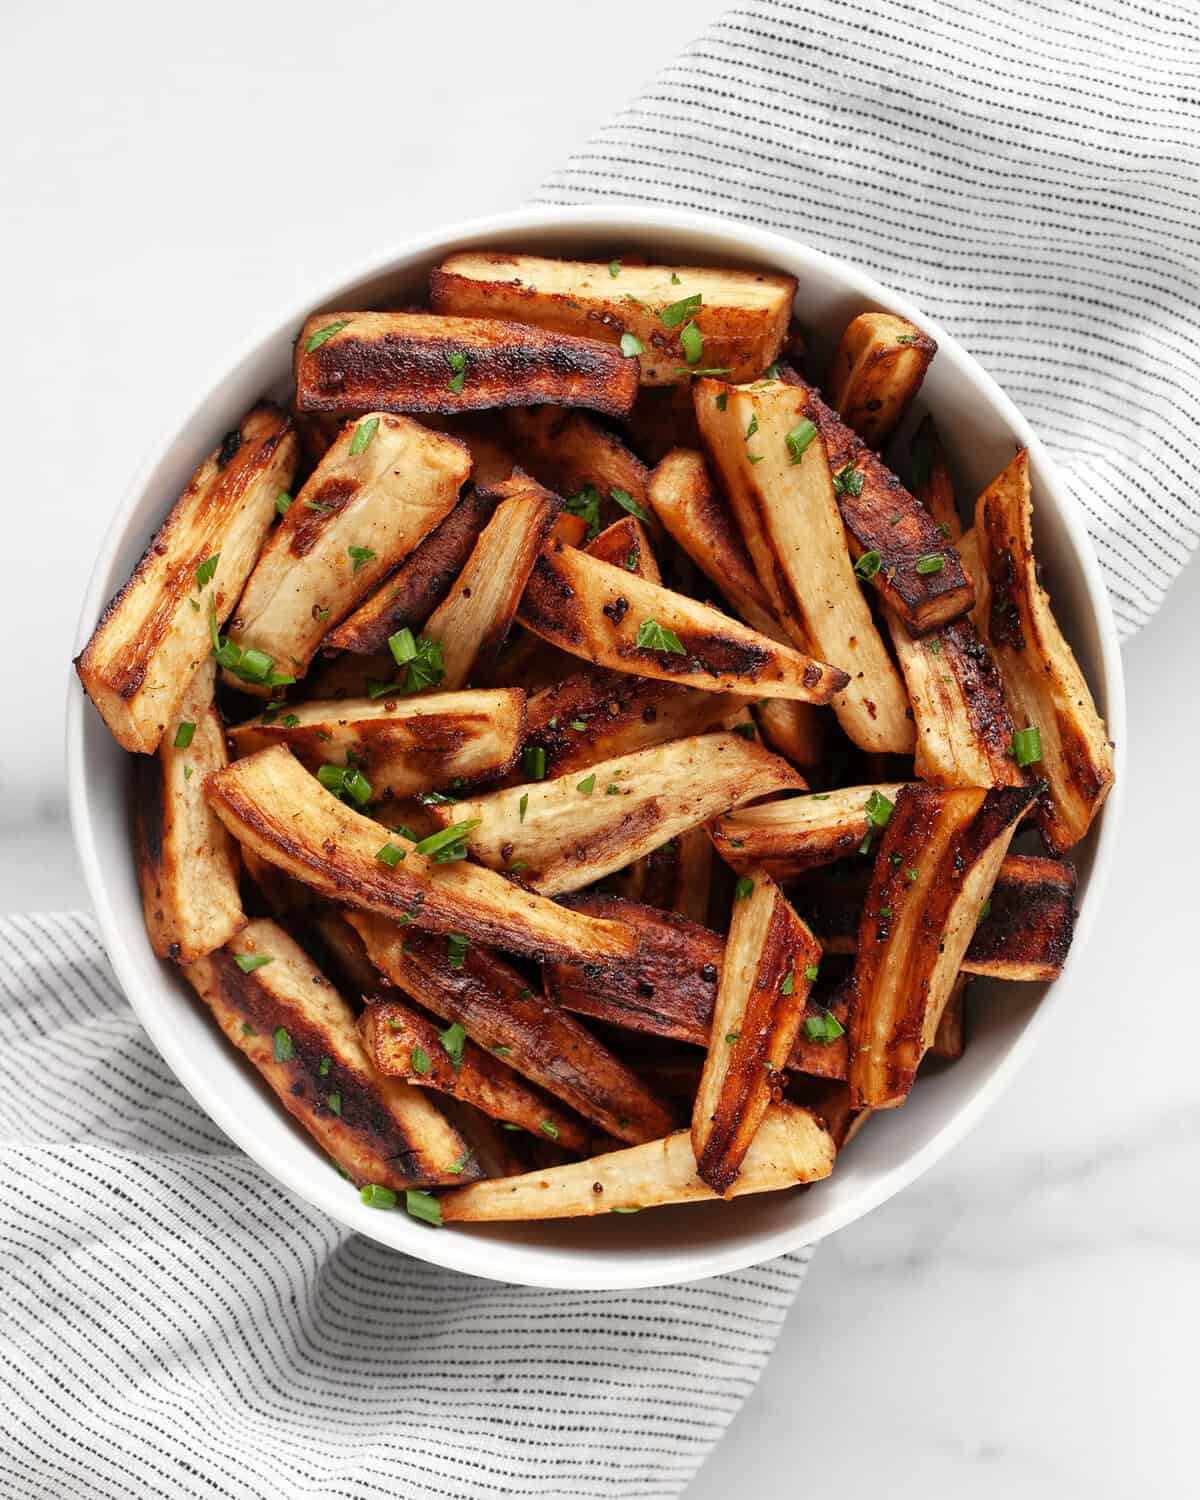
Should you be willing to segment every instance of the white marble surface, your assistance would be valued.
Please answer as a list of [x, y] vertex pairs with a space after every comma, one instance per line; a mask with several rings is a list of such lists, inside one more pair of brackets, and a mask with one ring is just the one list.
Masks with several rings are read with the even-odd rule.
[[[12, 223], [4, 239], [6, 359], [0, 365], [7, 442], [0, 701], [10, 705], [9, 732], [0, 738], [0, 911], [84, 904], [66, 826], [60, 747], [65, 674], [78, 599], [100, 534], [142, 450], [266, 307], [408, 229], [518, 203], [559, 159], [724, 6], [717, 0], [609, 0], [605, 7], [538, 0], [454, 7], [211, 2], [189, 11], [131, 2], [113, 8], [17, 0], [0, 22], [7, 64], [0, 114], [7, 149], [0, 173]], [[1193, 659], [1200, 636], [1200, 576], [1193, 565], [1155, 623], [1127, 649], [1133, 735], [1123, 857], [1071, 1013], [1056, 1015], [1034, 1060], [977, 1132], [911, 1190], [823, 1247], [763, 1383], [692, 1489], [693, 1496], [886, 1494], [892, 1500], [1179, 1496], [1193, 1492], [1194, 1348], [1200, 1314], [1200, 1112], [1194, 1078], [1200, 987], [1192, 944], [1200, 909], [1193, 832], [1200, 716]]]

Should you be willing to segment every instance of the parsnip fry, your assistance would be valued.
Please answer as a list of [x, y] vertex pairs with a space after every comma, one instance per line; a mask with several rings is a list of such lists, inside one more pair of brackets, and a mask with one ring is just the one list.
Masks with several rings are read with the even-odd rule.
[[493, 490], [480, 489], [477, 484], [468, 488], [448, 515], [420, 543], [394, 572], [322, 642], [325, 650], [370, 653], [386, 651], [389, 637], [406, 626], [417, 634], [438, 605], [442, 602], [467, 560], [500, 499]]
[[461, 1137], [425, 1092], [375, 1073], [358, 1037], [351, 1009], [286, 932], [271, 921], [254, 921], [228, 947], [196, 960], [183, 972], [212, 1011], [227, 1038], [251, 1061], [288, 1111], [358, 1186], [370, 1183], [395, 1189], [462, 1182], [480, 1176]]
[[965, 1045], [965, 997], [970, 981], [969, 975], [960, 972], [948, 997], [927, 1055], [943, 1061], [957, 1060], [963, 1053]]
[[460, 688], [472, 678], [486, 677], [506, 637], [531, 571], [558, 511], [558, 499], [525, 476], [518, 474], [495, 489], [500, 501], [449, 594], [428, 619], [422, 634], [441, 643], [444, 666], [443, 686], [448, 689]]
[[[516, 1221], [625, 1213], [664, 1204], [708, 1200], [716, 1196], [697, 1174], [689, 1133], [682, 1130], [666, 1138], [584, 1161], [512, 1178], [489, 1181], [442, 1196], [440, 1203], [444, 1222]], [[730, 1196], [778, 1190], [827, 1177], [832, 1169], [836, 1149], [832, 1137], [809, 1111], [787, 1104], [771, 1105], [744, 1160]]]
[[[633, 953], [637, 937], [614, 924], [594, 923], [467, 861], [435, 863], [418, 853], [410, 840], [357, 813], [324, 788], [285, 748], [275, 745], [206, 777], [205, 794], [217, 815], [238, 841], [332, 900], [439, 933], [460, 934], [474, 942], [493, 943], [511, 952], [587, 960]], [[400, 849], [402, 856], [394, 865], [378, 858], [385, 845]]]
[[682, 384], [674, 386], [642, 386], [631, 410], [621, 423], [633, 448], [647, 464], [656, 465], [675, 447], [697, 448], [700, 441], [690, 385]]
[[696, 826], [671, 839], [606, 880], [605, 889], [628, 900], [639, 902], [663, 911], [679, 913], [692, 921], [703, 924], [707, 921], [712, 879], [713, 851], [712, 843], [705, 826]]
[[715, 1191], [728, 1196], [778, 1085], [774, 1076], [783, 1069], [802, 1021], [808, 991], [820, 961], [820, 947], [769, 876], [757, 871], [750, 892], [741, 891], [734, 904], [704, 1070], [694, 1104], [691, 1133], [698, 1175]]
[[456, 692], [437, 692], [408, 697], [386, 696], [287, 705], [287, 713], [275, 708], [227, 731], [237, 754], [245, 755], [277, 743], [285, 746], [313, 773], [325, 764], [358, 765], [370, 783], [369, 801], [413, 796], [421, 792], [467, 785], [482, 778], [501, 774], [515, 762], [525, 728], [525, 699], [520, 689], [481, 689]]
[[202, 788], [205, 774], [228, 764], [223, 724], [213, 702], [215, 665], [210, 658], [192, 677], [174, 723], [168, 725], [154, 757], [139, 757], [134, 764], [135, 857], [147, 932], [155, 954], [184, 964], [223, 945], [246, 925], [238, 888], [239, 863], [235, 844], [206, 804]]
[[430, 303], [438, 312], [510, 318], [547, 329], [602, 338], [617, 346], [628, 333], [641, 347], [629, 362], [646, 385], [678, 384], [690, 379], [689, 350], [682, 333], [690, 323], [702, 334], [704, 366], [731, 366], [733, 380], [753, 379], [777, 357], [787, 330], [796, 288], [794, 277], [757, 271], [688, 266], [619, 265], [619, 274], [613, 276], [609, 265], [482, 250], [454, 253], [430, 277]]
[[662, 577], [645, 528], [639, 520], [630, 515], [614, 522], [597, 535], [586, 548], [590, 556], [660, 585]]
[[956, 620], [917, 639], [890, 609], [883, 611], [904, 679], [916, 727], [916, 750], [914, 768], [919, 778], [939, 786], [998, 786], [1023, 784], [1026, 777], [1011, 755], [1013, 727], [1005, 701], [1003, 685], [992, 656], [969, 617]]
[[631, 1142], [653, 1138], [671, 1128], [671, 1116], [647, 1087], [575, 1019], [534, 994], [523, 976], [481, 945], [472, 944], [453, 962], [443, 941], [355, 912], [349, 920], [363, 938], [371, 959], [390, 981], [435, 1015], [462, 1025], [468, 1037], [484, 1049], [504, 1048], [503, 1059], [510, 1067], [616, 1137]]
[[[909, 448], [913, 479], [912, 494], [929, 512], [946, 538], [957, 546], [964, 532], [954, 492], [953, 482], [945, 452], [932, 416], [927, 414], [922, 420], [912, 437]], [[964, 569], [973, 577], [967, 558], [963, 556]]]
[[439, 1027], [411, 1007], [389, 997], [368, 1005], [358, 1024], [363, 1045], [376, 1070], [384, 1076], [404, 1078], [412, 1086], [436, 1089], [473, 1105], [491, 1117], [553, 1140], [563, 1149], [581, 1154], [591, 1149], [594, 1132], [548, 1097], [528, 1085], [495, 1053]]
[[777, 800], [720, 817], [711, 828], [716, 852], [740, 874], [758, 864], [776, 880], [787, 880], [817, 866], [831, 863], [860, 849], [870, 830], [879, 826], [870, 809], [880, 807], [877, 797], [893, 803], [904, 783], [878, 783]]
[[904, 687], [879, 635], [851, 563], [831, 470], [811, 416], [808, 390], [772, 380], [739, 389], [712, 378], [696, 382], [696, 411], [707, 449], [721, 477], [773, 616], [785, 626], [796, 647], [837, 663], [851, 678], [832, 703], [843, 727], [854, 743], [871, 752], [908, 753], [914, 744]]
[[1017, 732], [1031, 727], [1038, 731], [1034, 771], [1046, 779], [1049, 791], [1038, 801], [1037, 818], [1042, 835], [1051, 851], [1062, 854], [1084, 836], [1112, 787], [1114, 773], [1111, 743], [1083, 674], [1052, 613], [1048, 595], [1038, 579], [1032, 539], [1032, 506], [1027, 453], [1023, 449], [978, 499], [974, 532], [980, 551], [979, 614], [984, 635], [997, 661]]
[[566, 498], [589, 494], [588, 486], [596, 490], [596, 522], [606, 527], [626, 514], [625, 506], [631, 504], [648, 514], [646, 490], [649, 476], [645, 465], [614, 435], [586, 413], [546, 405], [510, 410], [504, 414], [505, 433], [521, 466], [552, 491]]
[[484, 408], [550, 403], [562, 406], [586, 406], [618, 417], [630, 409], [638, 386], [637, 367], [608, 342], [486, 317], [462, 317], [400, 312], [326, 312], [309, 317], [296, 344], [297, 403], [301, 410], [373, 411], [453, 413]]
[[881, 1109], [904, 1103], [921, 1059], [932, 1043], [942, 1013], [1016, 827], [1036, 794], [1027, 788], [941, 790], [910, 786], [900, 793], [879, 849], [860, 925], [855, 972], [855, 1004], [851, 1030], [850, 1090], [855, 1103]]
[[520, 607], [519, 618], [529, 630], [573, 654], [612, 669], [684, 683], [712, 692], [736, 690], [750, 696], [792, 698], [815, 703], [828, 702], [849, 680], [843, 671], [781, 646], [713, 609], [561, 544], [551, 543], [537, 559]]
[[124, 749], [150, 754], [157, 749], [167, 724], [175, 723], [193, 675], [211, 651], [210, 619], [222, 628], [236, 604], [275, 515], [277, 496], [290, 487], [297, 460], [297, 439], [289, 421], [275, 406], [257, 405], [198, 468], [143, 555], [129, 581], [110, 602], [75, 665], [83, 687]]
[[874, 312], [858, 315], [845, 329], [832, 363], [829, 385], [831, 405], [871, 449], [880, 449], [902, 421], [920, 387], [938, 345], [909, 321], [891, 314]]
[[746, 800], [804, 787], [801, 777], [784, 761], [737, 735], [719, 733], [678, 740], [594, 765], [582, 779], [573, 773], [432, 809], [443, 823], [478, 822], [467, 837], [471, 855], [494, 870], [520, 870], [524, 883], [547, 896], [580, 889], [648, 853], [667, 840]]
[[[248, 582], [228, 639], [244, 652], [264, 653], [276, 671], [302, 677], [326, 634], [451, 511], [471, 465], [466, 446], [407, 419], [380, 413], [347, 423], [270, 538]], [[275, 690], [268, 680], [246, 680], [239, 667], [225, 673], [228, 680], [243, 690], [269, 697]]]

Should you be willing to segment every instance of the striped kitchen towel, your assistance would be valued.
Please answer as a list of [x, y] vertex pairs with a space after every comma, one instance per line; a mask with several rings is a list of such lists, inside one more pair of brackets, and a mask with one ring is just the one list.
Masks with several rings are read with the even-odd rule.
[[544, 185], [538, 201], [564, 204], [615, 198], [706, 210], [786, 232], [816, 248], [852, 261], [909, 296], [954, 333], [1000, 383], [1047, 442], [1086, 516], [1123, 635], [1146, 623], [1200, 539], [1200, 379], [1200, 8], [1188, 0], [808, 0], [759, 0], [732, 8]]
[[366, 1500], [375, 1497], [652, 1497], [678, 1495], [745, 1399], [765, 1364], [808, 1263], [804, 1252], [749, 1271], [664, 1290], [589, 1294], [524, 1288], [482, 1281], [411, 1260], [348, 1232], [278, 1187], [211, 1124], [161, 1061], [117, 987], [89, 918], [77, 914], [0, 919], [0, 1500], [141, 1500], [147, 1496], [242, 1500]]

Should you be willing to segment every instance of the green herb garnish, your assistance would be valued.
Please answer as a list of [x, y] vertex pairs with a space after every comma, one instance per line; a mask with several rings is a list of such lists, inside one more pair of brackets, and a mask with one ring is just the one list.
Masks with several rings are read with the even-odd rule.
[[685, 649], [676, 634], [672, 631], [661, 626], [651, 618], [640, 623], [634, 642], [638, 648], [686, 655]]
[[347, 326], [350, 320], [346, 319], [329, 324], [311, 334], [306, 343], [306, 352], [313, 352], [339, 332], [343, 328]]
[[273, 956], [260, 954], [234, 954], [236, 964], [241, 971], [248, 974], [272, 962]]
[[177, 749], [186, 749], [191, 745], [196, 727], [194, 722], [188, 721], [180, 721], [172, 746]]

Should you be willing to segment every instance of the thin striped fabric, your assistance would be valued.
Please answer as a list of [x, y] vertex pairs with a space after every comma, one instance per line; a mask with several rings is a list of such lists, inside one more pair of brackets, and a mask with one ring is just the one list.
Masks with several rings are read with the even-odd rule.
[[1047, 443], [1085, 514], [1123, 636], [1147, 622], [1200, 540], [1200, 379], [1200, 8], [1191, 0], [1006, 0], [763, 0], [731, 9], [543, 187], [539, 202], [578, 203], [616, 199], [709, 211], [778, 230], [860, 266], [913, 299], [953, 332], [1009, 394]]
[[[76, 915], [0, 921], [0, 1499], [103, 1500], [148, 1495], [291, 1500], [409, 1496], [678, 1496], [755, 1384], [805, 1274], [807, 1252], [739, 1274], [661, 1291], [596, 1294], [537, 1291], [475, 1280], [400, 1257], [344, 1231], [276, 1186], [214, 1129], [162, 1064], [115, 986], [90, 919]], [[779, 229], [862, 265], [942, 320], [1002, 383], [1051, 445], [1086, 513], [1123, 631], [1144, 624], [1197, 543], [1197, 291], [1200, 23], [1177, 3], [925, 3], [763, 0], [731, 10], [543, 187], [542, 202], [618, 199], [706, 209]]]

